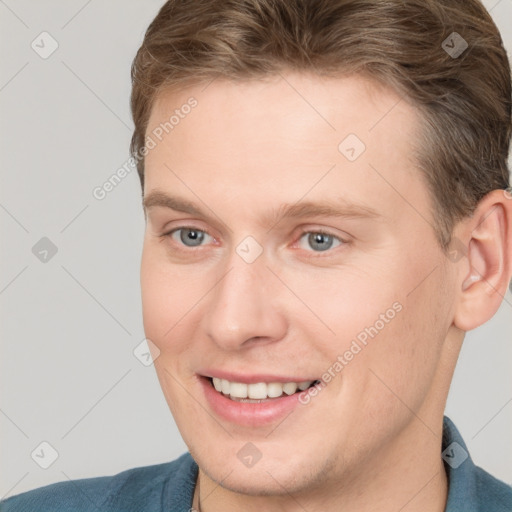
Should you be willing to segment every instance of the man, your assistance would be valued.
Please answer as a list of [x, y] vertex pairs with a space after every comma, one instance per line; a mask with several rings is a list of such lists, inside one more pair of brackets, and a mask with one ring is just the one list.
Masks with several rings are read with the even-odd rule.
[[133, 65], [132, 108], [135, 126], [131, 149], [141, 179], [146, 226], [141, 271], [143, 320], [162, 390], [190, 452], [171, 463], [132, 469], [118, 475], [51, 485], [6, 500], [2, 510], [295, 511], [512, 511], [512, 489], [474, 465], [454, 424], [443, 415], [450, 383], [465, 333], [489, 320], [499, 308], [512, 274], [512, 203], [507, 162], [511, 133], [511, 85], [509, 64], [495, 25], [478, 0], [392, 0], [385, 2], [358, 0], [174, 0], [165, 4], [149, 28]]

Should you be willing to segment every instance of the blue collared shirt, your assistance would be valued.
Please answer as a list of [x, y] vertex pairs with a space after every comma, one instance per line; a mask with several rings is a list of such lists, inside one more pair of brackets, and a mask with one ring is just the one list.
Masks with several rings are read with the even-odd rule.
[[[198, 467], [188, 452], [172, 462], [129, 469], [116, 475], [61, 482], [35, 489], [0, 501], [0, 512], [180, 512], [190, 512]], [[460, 434], [450, 419], [444, 416], [442, 454], [447, 475], [449, 488], [445, 512], [512, 512], [512, 487], [498, 480], [474, 464], [469, 455], [465, 444]]]

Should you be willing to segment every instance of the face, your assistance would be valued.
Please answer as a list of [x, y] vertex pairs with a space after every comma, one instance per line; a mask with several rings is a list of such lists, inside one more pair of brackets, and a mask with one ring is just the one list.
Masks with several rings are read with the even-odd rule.
[[[162, 390], [184, 440], [203, 472], [226, 488], [251, 494], [279, 494], [319, 489], [331, 480], [354, 479], [369, 468], [376, 472], [411, 437], [425, 436], [426, 429], [414, 416], [436, 425], [442, 416], [449, 378], [441, 369], [446, 360], [446, 340], [452, 328], [453, 274], [435, 239], [429, 194], [411, 155], [418, 128], [417, 110], [389, 90], [357, 76], [326, 79], [300, 74], [290, 74], [261, 81], [235, 82], [219, 80], [160, 95], [153, 106], [147, 133], [156, 144], [147, 154], [145, 179], [146, 223], [141, 273], [144, 326], [147, 338], [155, 345], [155, 366]], [[177, 109], [179, 120], [169, 127], [169, 119]]]

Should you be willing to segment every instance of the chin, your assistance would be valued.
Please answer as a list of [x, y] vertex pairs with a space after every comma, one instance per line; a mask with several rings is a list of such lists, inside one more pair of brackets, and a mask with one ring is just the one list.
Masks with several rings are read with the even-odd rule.
[[267, 475], [267, 478], [240, 478], [231, 476], [222, 482], [218, 482], [223, 488], [235, 493], [253, 496], [284, 496], [288, 495], [286, 484], [281, 486]]
[[225, 489], [236, 493], [254, 496], [285, 496], [292, 492], [296, 492], [308, 486], [307, 479], [303, 474], [300, 480], [292, 467], [281, 468], [271, 471], [261, 468], [242, 469], [237, 467], [226, 477], [226, 467], [217, 471], [214, 469], [213, 473], [203, 470], [209, 477]]
[[253, 467], [246, 467], [235, 454], [229, 458], [225, 456], [212, 461], [212, 451], [205, 452], [203, 456], [197, 457], [190, 451], [203, 472], [212, 480], [225, 489], [238, 493], [253, 496], [287, 496], [291, 493], [298, 493], [315, 489], [319, 490], [326, 482], [326, 474], [332, 474], [337, 464], [337, 457], [327, 457], [320, 460], [312, 460], [308, 450], [300, 450], [292, 448], [296, 456], [284, 456], [279, 459], [264, 455]]

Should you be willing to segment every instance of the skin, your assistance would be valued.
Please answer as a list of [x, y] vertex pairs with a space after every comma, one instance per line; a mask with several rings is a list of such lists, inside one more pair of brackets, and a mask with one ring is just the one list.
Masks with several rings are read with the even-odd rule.
[[[458, 224], [453, 233], [469, 252], [453, 262], [436, 243], [430, 197], [412, 158], [412, 146], [420, 130], [416, 109], [390, 90], [357, 76], [323, 79], [313, 75], [288, 73], [261, 81], [233, 82], [221, 80], [160, 93], [153, 105], [147, 135], [193, 95], [199, 104], [147, 154], [144, 197], [157, 190], [191, 201], [209, 216], [184, 214], [162, 206], [147, 207], [141, 274], [144, 328], [147, 336], [159, 350], [154, 365], [166, 400], [185, 441], [199, 466], [202, 511], [258, 510], [429, 511], [444, 511], [447, 493], [447, 480], [440, 455], [443, 413], [452, 375], [465, 332], [487, 321], [497, 311], [511, 276], [512, 200], [502, 191], [493, 191], [481, 201], [474, 215]], [[260, 427], [235, 425], [216, 416], [206, 401], [196, 373], [206, 366], [236, 372], [321, 376], [350, 347], [357, 334], [373, 324], [398, 300], [403, 309], [306, 405], [300, 405], [283, 422]], [[376, 209], [379, 218], [341, 218], [325, 216], [270, 220], [273, 211], [284, 203], [338, 201], [343, 200]], [[364, 141], [367, 150], [351, 163], [337, 148], [350, 132]], [[253, 263], [246, 263], [235, 250], [246, 236], [253, 236], [264, 250]], [[249, 440], [263, 455], [253, 467], [247, 468], [236, 455]], [[198, 247], [184, 245], [178, 228], [188, 227], [209, 233]], [[330, 248], [322, 252], [306, 236], [323, 228], [335, 237]]]

